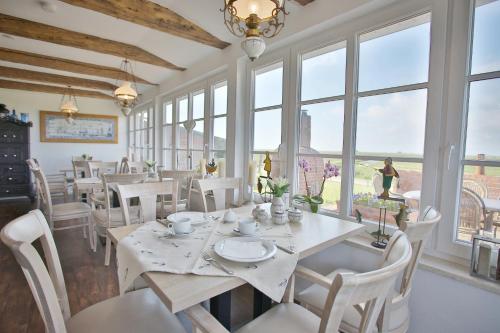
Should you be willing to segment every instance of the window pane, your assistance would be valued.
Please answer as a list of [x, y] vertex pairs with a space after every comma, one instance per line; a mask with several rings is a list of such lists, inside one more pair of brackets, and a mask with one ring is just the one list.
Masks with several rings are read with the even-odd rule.
[[203, 150], [204, 146], [204, 122], [203, 120], [199, 120], [197, 121], [193, 131], [193, 144], [192, 148], [195, 149], [199, 149]]
[[[470, 242], [473, 234], [483, 230], [494, 232], [500, 225], [500, 213], [497, 208], [500, 202], [500, 167], [492, 167], [472, 166], [466, 165], [464, 168], [462, 191], [460, 197], [459, 216], [459, 220], [457, 232], [457, 239], [463, 241]], [[483, 213], [483, 204], [486, 211], [487, 212]], [[496, 237], [500, 236], [497, 232]]]
[[498, 42], [498, 37], [500, 34], [500, 24], [498, 23], [500, 19], [500, 1], [477, 1], [477, 6], [475, 10], [475, 14], [473, 38], [472, 63], [471, 68], [472, 73], [474, 74], [500, 70], [500, 45]]
[[187, 97], [185, 97], [179, 101], [179, 108], [178, 113], [179, 117], [177, 121], [178, 122], [182, 122], [187, 120], [188, 118], [188, 101]]
[[170, 102], [164, 104], [164, 112], [163, 119], [164, 123], [171, 124], [172, 122], [172, 103]]
[[166, 149], [162, 151], [163, 155], [162, 161], [164, 170], [171, 170], [173, 169], [172, 160], [172, 151], [168, 149]]
[[278, 148], [281, 142], [281, 109], [275, 109], [273, 110], [263, 111], [259, 112], [255, 112], [254, 117], [254, 150], [271, 151], [277, 151]]
[[203, 159], [203, 151], [192, 150], [192, 158], [193, 160], [192, 165], [192, 169], [199, 169], [199, 167], [201, 159]]
[[282, 63], [279, 63], [258, 71], [255, 76], [255, 108], [259, 108], [269, 106], [278, 105], [282, 105], [282, 90], [283, 72]]
[[197, 119], [204, 118], [204, 106], [205, 100], [204, 96], [205, 96], [204, 92], [202, 92], [198, 94], [193, 96], [193, 119]]
[[356, 138], [356, 154], [361, 155], [375, 154], [385, 156], [423, 156], [427, 95], [427, 91], [425, 89], [413, 91], [404, 92], [359, 98], [358, 105]]
[[226, 114], [227, 112], [227, 84], [218, 87], [214, 89], [214, 115], [219, 115]]
[[470, 92], [467, 131], [466, 154], [466, 159], [474, 159], [500, 160], [500, 79], [495, 79], [491, 80], [478, 81], [470, 83]]
[[345, 81], [346, 55], [345, 42], [314, 51], [304, 55], [302, 63], [302, 82], [301, 99], [302, 101], [315, 99], [333, 96], [344, 95], [345, 91]]
[[217, 117], [219, 118], [214, 118], [213, 139], [213, 149], [218, 150], [226, 150], [226, 117]]
[[306, 105], [302, 107], [300, 121], [300, 153], [307, 154], [315, 154], [319, 153], [332, 154], [339, 154], [342, 152], [343, 140], [344, 101], [334, 101], [325, 103]]
[[[365, 220], [378, 222], [379, 216], [379, 207], [383, 205], [387, 205], [387, 224], [396, 225], [393, 215], [399, 211], [399, 202], [390, 200], [380, 200], [376, 197], [383, 191], [382, 182], [382, 174], [373, 168], [380, 169], [384, 167], [383, 161], [363, 161], [357, 160], [355, 166], [355, 174], [353, 190], [352, 207], [352, 215], [355, 216], [355, 209], [359, 210]], [[422, 177], [422, 163], [412, 163], [400, 162], [394, 161], [393, 166], [400, 176], [399, 178], [393, 177], [390, 193], [403, 196], [410, 196], [410, 191], [416, 191], [414, 198], [407, 200], [408, 205], [416, 212], [409, 215], [410, 221], [415, 221], [418, 216], [417, 209], [418, 211]]]
[[177, 165], [177, 169], [180, 170], [187, 170], [188, 168], [188, 156], [187, 151], [179, 151], [179, 149], [176, 153]]
[[[321, 185], [323, 180], [324, 168], [325, 164], [328, 162], [338, 167], [341, 172], [342, 161], [337, 159], [333, 159], [318, 157], [313, 157], [305, 155], [299, 155], [300, 160], [305, 159], [311, 168], [311, 170], [307, 172], [305, 176], [303, 170], [299, 168], [298, 181], [299, 179], [299, 186], [298, 190], [300, 194], [307, 194], [306, 185], [306, 176], [307, 178], [307, 182], [309, 189], [311, 195], [318, 195], [321, 189]], [[340, 173], [339, 176], [330, 178], [325, 181], [325, 183], [322, 195], [324, 202], [321, 208], [333, 211], [337, 211], [340, 203], [341, 179]]]
[[186, 149], [187, 149], [187, 132], [183, 125], [178, 125], [176, 129], [177, 137], [177, 148]]
[[225, 151], [212, 151], [211, 158], [215, 158], [213, 159], [218, 160], [225, 159], [226, 155]]
[[172, 125], [168, 125], [163, 127], [163, 147], [164, 149], [167, 148], [171, 149], [172, 147]]
[[428, 81], [430, 38], [430, 13], [395, 24], [385, 28], [361, 35], [359, 66], [359, 91], [364, 91], [398, 86], [424, 82]]

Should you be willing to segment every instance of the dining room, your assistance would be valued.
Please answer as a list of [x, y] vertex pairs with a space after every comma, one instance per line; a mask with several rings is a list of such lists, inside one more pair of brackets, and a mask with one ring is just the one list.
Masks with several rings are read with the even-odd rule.
[[468, 332], [491, 333], [500, 331], [500, 82], [500, 0], [115, 0], [0, 0], [0, 332], [122, 332], [217, 333], [281, 332], [408, 333]]

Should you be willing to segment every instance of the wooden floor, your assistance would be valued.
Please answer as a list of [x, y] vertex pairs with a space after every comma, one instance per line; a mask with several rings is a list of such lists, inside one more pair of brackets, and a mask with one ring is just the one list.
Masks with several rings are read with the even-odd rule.
[[[57, 231], [54, 236], [61, 262], [68, 294], [71, 312], [74, 314], [91, 305], [111, 297], [118, 295], [118, 285], [114, 258], [111, 259], [112, 264], [108, 267], [104, 266], [104, 252], [102, 246], [98, 245], [97, 253], [93, 253], [89, 248], [88, 240], [84, 239], [81, 229]], [[0, 241], [0, 333], [31, 333], [44, 332], [44, 325], [25, 278], [19, 266], [8, 248]], [[244, 286], [232, 292], [232, 326], [237, 327], [251, 318], [252, 308], [252, 291], [250, 287]], [[0, 202], [0, 228], [13, 219], [22, 215], [32, 209], [31, 203], [27, 200], [12, 202]]]

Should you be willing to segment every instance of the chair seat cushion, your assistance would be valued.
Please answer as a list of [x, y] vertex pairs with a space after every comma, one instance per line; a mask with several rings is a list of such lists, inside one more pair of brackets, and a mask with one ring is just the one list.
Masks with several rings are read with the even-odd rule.
[[[300, 292], [295, 297], [299, 302], [305, 305], [311, 306], [311, 310], [316, 313], [321, 312], [324, 307], [328, 294], [328, 290], [320, 285], [315, 284]], [[346, 308], [346, 310], [342, 319], [341, 330], [348, 333], [353, 332], [358, 332], [361, 316], [357, 310], [353, 307]], [[396, 307], [393, 305], [390, 318], [390, 321], [387, 327], [389, 330], [393, 330], [403, 325], [408, 317], [408, 309], [404, 302], [397, 305]], [[333, 279], [337, 274], [349, 272], [359, 273], [355, 271], [341, 268], [336, 270], [335, 270], [327, 275], [328, 278]], [[398, 295], [397, 291], [393, 289], [390, 294], [394, 297]]]
[[243, 327], [236, 331], [237, 333], [274, 332], [300, 333], [309, 332], [318, 332], [320, 324], [320, 318], [316, 315], [304, 308], [294, 303], [283, 303], [274, 307]]
[[[93, 216], [95, 224], [100, 226], [107, 227], [108, 225], [108, 215], [106, 209], [98, 209], [91, 212]], [[110, 226], [113, 227], [117, 227], [125, 225], [121, 208], [117, 207], [117, 208], [110, 208], [111, 217]], [[140, 211], [139, 206], [133, 206], [129, 208], [129, 214], [131, 221], [131, 223], [135, 223], [139, 222], [140, 218]]]
[[88, 204], [81, 202], [72, 202], [68, 203], [64, 203], [58, 204], [53, 205], [53, 220], [63, 220], [82, 217], [89, 216], [91, 212], [91, 208]]
[[141, 332], [154, 332], [187, 333], [176, 316], [169, 312], [165, 306], [154, 293], [151, 289], [142, 289], [98, 303], [87, 308], [73, 316], [66, 324], [68, 332], [75, 333], [101, 332], [112, 333]]

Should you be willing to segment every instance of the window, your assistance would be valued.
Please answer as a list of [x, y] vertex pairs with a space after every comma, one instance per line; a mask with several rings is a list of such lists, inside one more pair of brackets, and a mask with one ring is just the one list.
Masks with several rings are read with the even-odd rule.
[[282, 106], [283, 74], [283, 62], [279, 62], [254, 71], [254, 84], [253, 88], [254, 94], [253, 103], [253, 139], [251, 152], [252, 156], [258, 167], [258, 176], [266, 174], [263, 168], [263, 162], [265, 158], [265, 153], [269, 151], [271, 158], [273, 167], [271, 177], [281, 175], [280, 168], [282, 167], [279, 162], [279, 150], [282, 140], [281, 128], [282, 126]]
[[[227, 81], [218, 78], [209, 80], [178, 93], [165, 97], [163, 104], [163, 120], [162, 124], [163, 130], [162, 148], [161, 148], [164, 167], [168, 169], [186, 170], [191, 168], [200, 169], [200, 163], [202, 159], [214, 158], [217, 162], [225, 158], [226, 148], [227, 97]], [[189, 136], [186, 127], [188, 120], [193, 122], [194, 127], [190, 131]]]
[[210, 158], [214, 158], [215, 161], [225, 160], [226, 156], [227, 128], [227, 82], [223, 81], [212, 86], [213, 96], [213, 108], [211, 114], [212, 133], [211, 138], [212, 142], [209, 143], [210, 149]]
[[135, 160], [150, 160], [154, 159], [154, 124], [153, 120], [154, 112], [152, 105], [148, 105], [137, 109], [129, 116], [129, 149]]
[[462, 242], [469, 242], [472, 235], [484, 230], [488, 232], [494, 231], [500, 224], [500, 213], [496, 213], [493, 207], [500, 197], [500, 133], [499, 129], [500, 119], [500, 98], [498, 94], [500, 87], [500, 48], [496, 41], [500, 32], [500, 1], [477, 1], [474, 15], [472, 48], [469, 72], [467, 78], [468, 101], [464, 118], [465, 128], [461, 158], [461, 171], [462, 177], [461, 190], [457, 191], [459, 204], [455, 232], [455, 241]]
[[[421, 190], [427, 103], [427, 97], [430, 43], [430, 14], [424, 14], [359, 36], [359, 76], [358, 80], [355, 151], [355, 159], [353, 183], [353, 194], [351, 202], [352, 214], [358, 209], [365, 219], [377, 221], [379, 217], [379, 207], [383, 204], [388, 207], [388, 223], [396, 224], [392, 216], [399, 210], [399, 203], [395, 201], [383, 201], [378, 199], [381, 189], [381, 174], [378, 170], [383, 168], [385, 157], [391, 157], [400, 178], [394, 178], [390, 190], [391, 196], [402, 198], [412, 192], [417, 194]], [[418, 209], [419, 200], [409, 200], [411, 208]]]
[[[313, 195], [320, 194], [324, 167], [327, 162], [336, 165], [340, 170], [342, 161], [344, 110], [346, 62], [346, 41], [323, 48], [302, 55], [301, 78], [301, 93], [299, 115], [299, 147], [298, 156], [299, 160], [306, 160], [311, 169], [305, 174], [299, 167], [298, 180], [298, 193], [304, 194], [308, 191]], [[340, 175], [328, 179], [325, 183], [322, 195], [324, 200], [323, 209], [337, 211], [340, 200], [341, 184]], [[306, 176], [307, 182], [308, 189], [306, 187]]]

